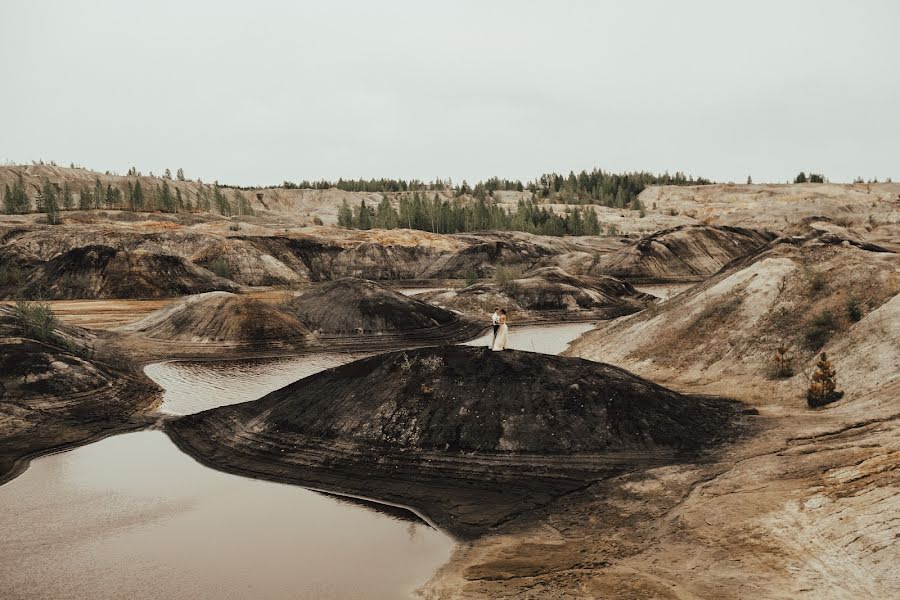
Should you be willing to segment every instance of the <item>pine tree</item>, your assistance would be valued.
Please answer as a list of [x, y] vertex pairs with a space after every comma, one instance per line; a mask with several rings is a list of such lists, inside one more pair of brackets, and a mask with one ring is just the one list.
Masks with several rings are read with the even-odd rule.
[[145, 199], [140, 180], [136, 180], [131, 198], [131, 202], [132, 210], [138, 212], [144, 210]]
[[43, 201], [43, 208], [46, 213], [48, 223], [52, 225], [60, 223], [57, 191], [54, 185], [49, 182], [45, 182], [41, 194]]
[[807, 394], [807, 402], [810, 407], [820, 407], [838, 400], [843, 397], [844, 391], [836, 391], [836, 374], [830, 363], [825, 352], [821, 352], [815, 370], [811, 378]]
[[91, 192], [89, 188], [83, 188], [79, 194], [79, 201], [78, 205], [80, 210], [90, 210], [92, 203]]
[[805, 173], [801, 171], [795, 178], [794, 181], [795, 184], [807, 183], [807, 177]]
[[163, 212], [175, 212], [174, 198], [172, 196], [170, 188], [167, 181], [163, 181], [162, 185], [157, 194], [159, 207]]
[[185, 181], [185, 178], [184, 173], [182, 168], [178, 168], [177, 170], [176, 177], [178, 181]]
[[171, 179], [171, 173], [170, 169], [166, 168], [164, 172], [164, 178], [167, 179]]
[[372, 219], [370, 211], [365, 202], [364, 199], [358, 207], [354, 220], [354, 223], [357, 229], [367, 230], [372, 228]]
[[63, 182], [62, 195], [62, 205], [63, 209], [67, 210], [71, 210], [74, 205], [74, 201], [72, 193], [67, 180]]
[[222, 191], [218, 184], [215, 184], [213, 190], [213, 201], [220, 214], [224, 216], [232, 216], [232, 207], [230, 202]]
[[92, 208], [101, 208], [101, 204], [105, 197], [104, 191], [99, 177], [96, 177], [95, 180], [94, 189], [92, 195], [93, 204]]
[[4, 207], [4, 212], [7, 214], [13, 214], [16, 208], [15, 203], [12, 192], [12, 191], [7, 183], [4, 190], [4, 197], [3, 201]]
[[185, 211], [186, 209], [184, 199], [181, 192], [180, 188], [176, 188], [175, 201], [176, 207], [176, 211]]
[[338, 211], [338, 226], [350, 228], [354, 226], [353, 212], [348, 204], [346, 199], [343, 199], [342, 204]]
[[746, 183], [748, 184], [746, 185], [750, 185], [753, 183], [752, 178], [750, 175], [748, 175]]

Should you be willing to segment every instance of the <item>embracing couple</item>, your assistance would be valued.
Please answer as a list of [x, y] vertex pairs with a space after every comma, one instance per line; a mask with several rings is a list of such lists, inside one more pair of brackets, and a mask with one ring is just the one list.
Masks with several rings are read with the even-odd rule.
[[493, 328], [493, 337], [491, 347], [492, 351], [501, 351], [507, 349], [508, 337], [507, 315], [505, 310], [495, 306], [494, 312], [491, 317]]

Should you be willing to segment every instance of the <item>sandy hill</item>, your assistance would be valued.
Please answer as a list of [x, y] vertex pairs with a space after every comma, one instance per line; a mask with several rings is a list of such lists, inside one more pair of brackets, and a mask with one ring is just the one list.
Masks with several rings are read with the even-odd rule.
[[692, 225], [662, 230], [642, 238], [635, 243], [603, 257], [599, 269], [602, 273], [635, 282], [642, 281], [700, 281], [715, 273], [732, 260], [749, 254], [775, 238], [774, 234], [741, 228], [722, 226]]
[[132, 324], [122, 327], [120, 331], [136, 333], [151, 339], [197, 344], [220, 343], [265, 347], [274, 346], [303, 347], [315, 341], [309, 330], [296, 316], [285, 310], [281, 306], [226, 292], [210, 292], [189, 296], [175, 302]]

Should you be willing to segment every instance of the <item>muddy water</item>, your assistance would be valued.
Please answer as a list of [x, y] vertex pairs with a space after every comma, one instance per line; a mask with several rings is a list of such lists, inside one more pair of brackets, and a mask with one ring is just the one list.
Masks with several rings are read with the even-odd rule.
[[[208, 469], [181, 453], [162, 432], [149, 431], [113, 437], [75, 450], [35, 460], [25, 474], [0, 488], [0, 598], [76, 599], [117, 598], [225, 599], [230, 598], [400, 598], [411, 597], [449, 557], [455, 545], [449, 538], [425, 525], [404, 521], [298, 487], [244, 478]], [[308, 374], [354, 359], [348, 355], [321, 355], [284, 359], [205, 362], [173, 362], [147, 366], [147, 373], [165, 388], [164, 411], [179, 414], [254, 399]], [[511, 328], [510, 347], [552, 353], [560, 352], [591, 324]], [[486, 336], [469, 343], [488, 344]]]
[[69, 452], [37, 459], [23, 475], [0, 488], [0, 597], [55, 599], [141, 598], [198, 599], [251, 598], [409, 598], [449, 556], [454, 544], [445, 536], [423, 524], [405, 522], [301, 488], [233, 476], [203, 467], [179, 450], [162, 432], [150, 431], [113, 437]]
[[[576, 323], [561, 325], [537, 326], [529, 326], [517, 327], [514, 323], [509, 326], [509, 335], [508, 348], [512, 349], [549, 354], [558, 354], [564, 351], [568, 345], [582, 334], [594, 328], [594, 323]], [[465, 344], [476, 346], [482, 345], [488, 346], [492, 340], [493, 333], [489, 333]]]
[[361, 358], [362, 354], [323, 354], [286, 358], [225, 361], [178, 361], [150, 364], [145, 369], [145, 373], [165, 389], [161, 411], [170, 414], [185, 415], [216, 407], [257, 399], [296, 380], [333, 367]]
[[653, 295], [665, 300], [697, 285], [696, 283], [673, 283], [671, 284], [658, 284], [636, 285], [633, 287], [638, 291]]

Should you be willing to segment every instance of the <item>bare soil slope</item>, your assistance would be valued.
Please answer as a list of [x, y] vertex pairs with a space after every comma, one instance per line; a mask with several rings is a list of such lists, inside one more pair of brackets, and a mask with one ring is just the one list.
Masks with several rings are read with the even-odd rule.
[[635, 282], [667, 282], [700, 281], [714, 274], [732, 260], [750, 254], [775, 238], [775, 234], [734, 227], [696, 225], [662, 230], [642, 238], [633, 244], [602, 258], [600, 269], [601, 273]]

